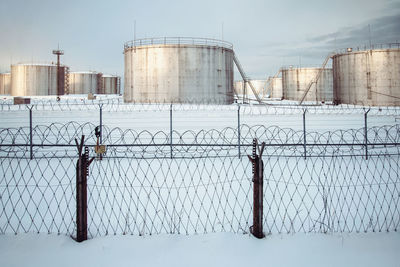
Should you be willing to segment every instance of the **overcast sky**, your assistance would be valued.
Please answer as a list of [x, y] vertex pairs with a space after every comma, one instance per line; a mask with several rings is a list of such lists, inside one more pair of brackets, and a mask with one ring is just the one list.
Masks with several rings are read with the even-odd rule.
[[19, 0], [0, 0], [0, 72], [10, 71], [10, 63], [27, 62], [52, 62], [55, 58], [50, 52], [59, 45], [66, 52], [62, 60], [74, 71], [94, 70], [106, 73], [123, 75], [124, 64], [123, 55], [123, 43], [133, 38], [133, 26], [136, 19], [136, 38], [173, 36], [204, 37], [222, 39], [233, 43], [234, 49], [246, 72], [251, 78], [263, 78], [273, 74], [283, 65], [300, 65], [305, 66], [320, 65], [329, 52], [339, 48], [353, 47], [373, 43], [400, 42], [400, 0], [313, 0], [305, 1], [291, 0], [269, 1], [265, 0], [229, 1], [205, 0], [187, 1], [169, 0], [163, 1], [139, 0], [104, 1], [52, 0], [23, 1]]

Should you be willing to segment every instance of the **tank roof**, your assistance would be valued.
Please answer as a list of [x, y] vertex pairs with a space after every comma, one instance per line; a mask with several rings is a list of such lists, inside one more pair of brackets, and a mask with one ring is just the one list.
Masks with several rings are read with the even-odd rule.
[[[289, 66], [285, 66], [280, 69], [282, 70], [310, 70], [315, 70], [322, 69], [322, 67], [318, 66], [320, 67], [303, 67]], [[324, 69], [328, 70], [332, 70], [332, 67], [325, 67]]]
[[233, 49], [232, 43], [222, 40], [206, 38], [184, 37], [157, 37], [155, 38], [150, 38], [138, 39], [129, 41], [124, 44], [124, 49], [129, 49], [129, 48], [145, 46], [158, 45], [193, 45], [210, 46], [225, 47], [223, 48]]
[[93, 71], [71, 71], [70, 74], [100, 74], [99, 72]]
[[387, 44], [377, 44], [369, 46], [363, 45], [365, 46], [350, 47], [337, 50], [333, 56], [332, 57], [349, 54], [362, 53], [369, 51], [379, 52], [384, 51], [396, 51], [400, 50], [400, 43], [389, 43]]
[[113, 75], [103, 74], [102, 77], [111, 78], [115, 77], [116, 78], [120, 77], [117, 75]]
[[46, 63], [19, 63], [15, 64], [10, 65], [12, 66], [56, 66], [56, 64]]

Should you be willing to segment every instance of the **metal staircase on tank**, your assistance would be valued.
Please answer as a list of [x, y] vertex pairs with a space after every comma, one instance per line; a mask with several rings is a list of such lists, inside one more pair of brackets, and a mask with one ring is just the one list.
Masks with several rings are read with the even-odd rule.
[[249, 84], [252, 91], [258, 102], [258, 103], [262, 103], [262, 101], [255, 89], [249, 78], [245, 73], [235, 53], [233, 53], [233, 59], [235, 64], [238, 69], [239, 73], [240, 73], [245, 84]]
[[333, 55], [331, 52], [325, 59], [322, 66], [319, 70], [317, 74], [314, 79], [312, 79], [308, 85], [306, 90], [303, 95], [300, 101], [299, 100], [299, 105], [302, 105], [303, 102], [311, 88], [314, 83], [316, 84], [318, 81], [327, 64], [329, 60]]

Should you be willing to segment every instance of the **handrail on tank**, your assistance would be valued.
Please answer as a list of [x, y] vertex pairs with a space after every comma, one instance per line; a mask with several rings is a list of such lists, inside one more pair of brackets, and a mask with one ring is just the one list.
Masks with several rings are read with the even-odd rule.
[[153, 45], [168, 45], [172, 44], [183, 45], [205, 45], [222, 47], [230, 49], [234, 49], [232, 43], [226, 41], [215, 39], [205, 38], [183, 37], [158, 37], [154, 38], [146, 38], [133, 40], [129, 41], [124, 44], [124, 49], [140, 46]]
[[[378, 49], [400, 49], [400, 43], [396, 42], [392, 43], [387, 43], [377, 44], [367, 45], [352, 47], [345, 48], [339, 49], [334, 52], [337, 54], [344, 54], [354, 52], [358, 52], [371, 50]], [[350, 52], [349, 50], [350, 48]]]

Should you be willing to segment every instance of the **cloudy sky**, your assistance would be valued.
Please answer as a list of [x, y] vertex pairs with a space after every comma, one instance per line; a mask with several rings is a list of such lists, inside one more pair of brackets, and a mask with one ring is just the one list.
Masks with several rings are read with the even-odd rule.
[[83, 1], [73, 0], [66, 1], [52, 0], [0, 0], [0, 72], [10, 71], [10, 63], [25, 62], [52, 62], [55, 58], [50, 52], [58, 46], [66, 51], [62, 61], [74, 70], [94, 70], [106, 73], [123, 75], [123, 42], [133, 39], [134, 21], [136, 21], [136, 38], [174, 36], [204, 37], [222, 39], [233, 43], [234, 49], [246, 72], [251, 78], [263, 78], [273, 74], [282, 66], [292, 65], [313, 66], [322, 64], [326, 55], [335, 49], [368, 45], [368, 44], [400, 42], [400, 0], [309, 0], [305, 1], [291, 0], [272, 1], [264, 0], [231, 1], [205, 0], [200, 1], [158, 0]]

